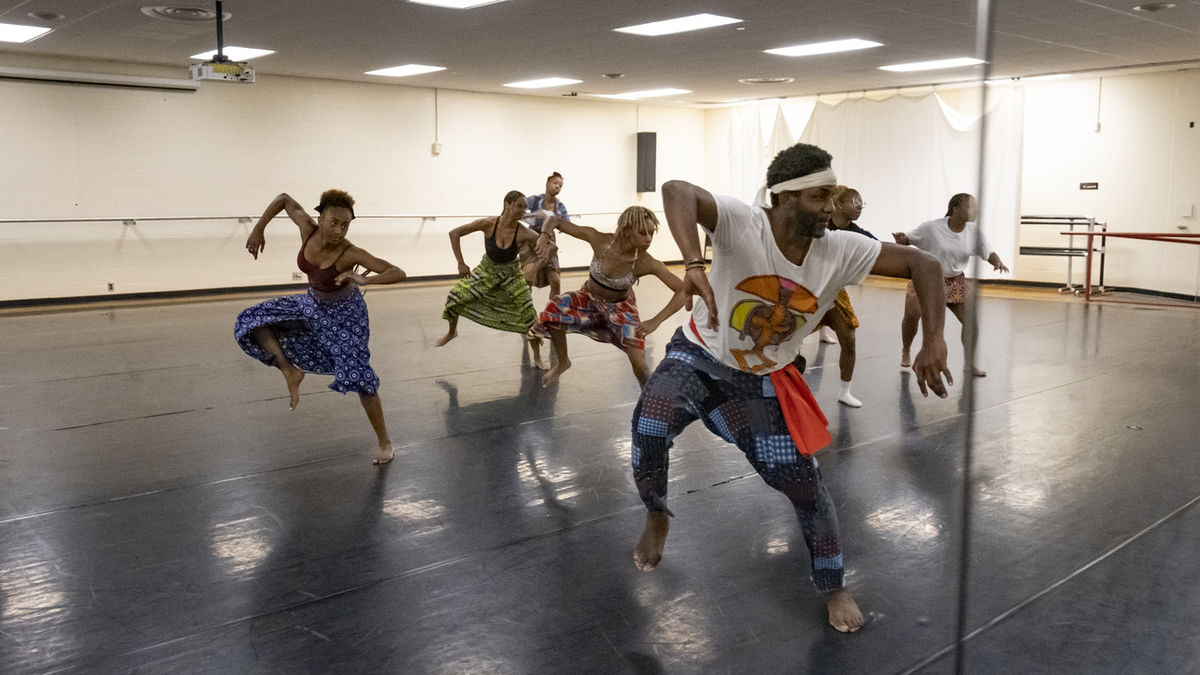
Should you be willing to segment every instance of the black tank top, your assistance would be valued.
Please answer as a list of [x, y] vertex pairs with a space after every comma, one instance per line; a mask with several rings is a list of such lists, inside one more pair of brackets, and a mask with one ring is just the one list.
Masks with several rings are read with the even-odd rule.
[[518, 254], [518, 246], [517, 242], [519, 233], [519, 225], [517, 230], [514, 234], [511, 244], [506, 248], [500, 248], [496, 242], [496, 237], [499, 227], [499, 218], [490, 237], [485, 237], [485, 252], [487, 256], [492, 262], [500, 264], [510, 263], [516, 259]]

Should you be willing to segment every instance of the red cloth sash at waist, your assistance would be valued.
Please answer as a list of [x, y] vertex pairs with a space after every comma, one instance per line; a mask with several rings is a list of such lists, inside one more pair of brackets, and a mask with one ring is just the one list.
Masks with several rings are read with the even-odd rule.
[[828, 421], [796, 366], [790, 363], [784, 368], [768, 374], [775, 389], [788, 430], [799, 452], [805, 456], [810, 456], [831, 443], [832, 438], [828, 428]]
[[[787, 428], [792, 439], [801, 455], [810, 456], [831, 443], [833, 438], [828, 430], [828, 421], [819, 406], [797, 367], [790, 362], [785, 368], [771, 372], [769, 376], [776, 393]], [[698, 332], [693, 316], [689, 323], [689, 327], [702, 344], [706, 344]]]

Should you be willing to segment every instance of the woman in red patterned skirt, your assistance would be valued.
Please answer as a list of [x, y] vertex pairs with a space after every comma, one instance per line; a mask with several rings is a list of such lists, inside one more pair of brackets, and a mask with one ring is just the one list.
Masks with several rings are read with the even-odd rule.
[[[641, 206], [630, 206], [619, 216], [615, 233], [607, 233], [552, 217], [546, 220], [537, 247], [544, 248], [552, 239], [552, 231], [556, 229], [589, 243], [595, 253], [589, 268], [589, 276], [580, 290], [554, 296], [539, 317], [535, 332], [550, 338], [555, 349], [556, 363], [543, 377], [543, 387], [552, 384], [571, 366], [567, 351], [566, 332], [585, 334], [594, 340], [611, 343], [625, 351], [640, 385], [644, 384], [650, 372], [645, 358], [644, 337], [652, 332], [668, 317], [682, 307], [686, 298], [679, 294], [683, 283], [647, 251], [659, 223], [651, 211]], [[675, 293], [670, 302], [654, 317], [644, 322], [640, 320], [632, 287], [640, 276], [655, 275]]]

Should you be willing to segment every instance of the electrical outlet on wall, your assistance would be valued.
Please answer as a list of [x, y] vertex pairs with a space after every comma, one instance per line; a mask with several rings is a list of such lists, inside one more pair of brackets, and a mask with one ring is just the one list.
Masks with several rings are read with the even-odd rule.
[[302, 273], [293, 271], [291, 274], [291, 278], [293, 281], [297, 281], [302, 280]]

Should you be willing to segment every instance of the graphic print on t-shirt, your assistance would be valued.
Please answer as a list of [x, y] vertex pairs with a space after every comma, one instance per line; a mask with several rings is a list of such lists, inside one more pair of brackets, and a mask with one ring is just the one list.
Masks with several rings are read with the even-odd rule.
[[[737, 285], [735, 289], [752, 294], [765, 301], [746, 299], [736, 303], [729, 315], [730, 326], [738, 331], [739, 338], [753, 340], [753, 347], [749, 349], [730, 348], [730, 352], [742, 370], [754, 373], [771, 368], [777, 364], [762, 352], [768, 346], [782, 344], [808, 321], [804, 314], [813, 314], [819, 305], [816, 296], [805, 287], [795, 282], [776, 275], [759, 275], [746, 278]], [[759, 363], [751, 365], [747, 360], [748, 356], [756, 358]]]

